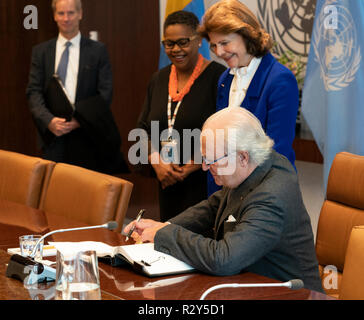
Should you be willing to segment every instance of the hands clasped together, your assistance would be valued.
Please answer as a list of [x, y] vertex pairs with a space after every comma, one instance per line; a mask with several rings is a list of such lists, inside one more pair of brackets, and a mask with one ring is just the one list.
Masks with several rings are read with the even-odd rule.
[[182, 182], [185, 178], [193, 172], [201, 168], [201, 164], [196, 164], [192, 161], [191, 161], [183, 166], [177, 165], [179, 164], [167, 163], [163, 162], [160, 158], [158, 164], [152, 164], [154, 170], [155, 170], [157, 178], [160, 181], [162, 189], [164, 189], [169, 186], [173, 185], [178, 182]]
[[58, 137], [67, 134], [72, 131], [80, 127], [80, 125], [78, 121], [74, 118], [71, 119], [71, 121], [66, 121], [66, 119], [57, 117], [54, 117], [50, 122], [48, 125], [48, 129], [55, 135]]

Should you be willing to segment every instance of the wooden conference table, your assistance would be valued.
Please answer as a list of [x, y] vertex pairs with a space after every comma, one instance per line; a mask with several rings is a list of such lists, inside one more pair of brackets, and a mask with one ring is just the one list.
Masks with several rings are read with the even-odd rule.
[[[109, 300], [125, 299], [130, 300], [198, 300], [205, 290], [215, 285], [225, 283], [265, 283], [280, 282], [252, 273], [243, 273], [238, 275], [222, 277], [207, 275], [198, 272], [164, 277], [150, 278], [137, 274], [130, 268], [114, 267], [99, 261], [99, 270], [102, 299]], [[7, 278], [5, 274], [10, 255], [6, 252], [7, 248], [19, 247], [18, 237], [27, 234], [44, 234], [55, 229], [85, 226], [84, 223], [49, 214], [42, 211], [4, 200], [0, 200], [0, 300], [11, 300], [48, 299], [54, 297], [54, 282], [34, 285], [29, 288], [25, 288], [22, 282], [11, 278]], [[329, 296], [305, 289], [295, 290], [277, 287], [278, 288], [233, 288], [217, 290], [209, 294], [206, 299], [223, 300], [258, 299], [291, 300], [329, 300]], [[54, 234], [45, 240], [45, 244], [49, 241], [101, 241], [113, 246], [126, 244], [124, 235], [104, 229], [95, 229]]]

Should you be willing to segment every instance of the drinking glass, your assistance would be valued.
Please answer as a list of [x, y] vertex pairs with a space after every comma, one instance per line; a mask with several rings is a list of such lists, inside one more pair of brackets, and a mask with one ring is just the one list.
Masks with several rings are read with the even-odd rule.
[[[25, 257], [30, 256], [35, 246], [38, 241], [42, 236], [40, 235], [24, 235], [19, 237], [19, 242], [21, 255]], [[37, 260], [42, 260], [43, 254], [43, 250], [44, 240], [42, 240], [39, 244], [38, 249], [37, 247], [36, 253], [34, 259]]]
[[56, 289], [55, 300], [101, 300], [99, 274], [97, 256], [95, 251], [84, 251], [71, 254], [62, 253], [57, 250], [56, 271]]

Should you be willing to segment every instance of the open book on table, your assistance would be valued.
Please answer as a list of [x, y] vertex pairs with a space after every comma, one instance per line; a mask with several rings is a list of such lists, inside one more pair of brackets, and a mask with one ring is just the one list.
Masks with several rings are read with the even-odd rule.
[[49, 244], [53, 245], [61, 252], [69, 250], [80, 251], [95, 250], [98, 257], [107, 259], [114, 266], [122, 265], [124, 261], [132, 265], [135, 271], [151, 277], [175, 274], [191, 272], [195, 270], [193, 267], [167, 254], [154, 250], [154, 243], [147, 243], [130, 245], [118, 246], [113, 247], [101, 242], [86, 241], [84, 242], [49, 242]]

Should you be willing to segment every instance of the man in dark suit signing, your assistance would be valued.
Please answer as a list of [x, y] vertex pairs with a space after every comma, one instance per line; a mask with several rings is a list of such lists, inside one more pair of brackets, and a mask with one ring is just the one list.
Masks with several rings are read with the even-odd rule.
[[[103, 44], [81, 36], [79, 26], [82, 16], [82, 5], [81, 0], [53, 0], [52, 5], [55, 20], [58, 26], [59, 32], [58, 38], [39, 44], [33, 48], [31, 67], [27, 92], [30, 109], [38, 131], [44, 158], [58, 162], [68, 163], [99, 171], [107, 171], [107, 165], [111, 166], [120, 153], [120, 137], [118, 131], [112, 137], [108, 136], [104, 139], [110, 138], [113, 150], [101, 150], [109, 141], [103, 140], [104, 130], [109, 130], [110, 126], [115, 125], [110, 108], [112, 97], [112, 74], [107, 49]], [[47, 89], [54, 74], [58, 74], [65, 88], [70, 102], [75, 105], [75, 113], [70, 121], [54, 115], [47, 104]], [[105, 121], [100, 120], [106, 117]]]
[[156, 250], [169, 254], [204, 272], [217, 275], [230, 275], [246, 271], [252, 272], [282, 281], [298, 278], [302, 279], [306, 288], [322, 292], [310, 219], [303, 202], [296, 173], [292, 165], [286, 158], [272, 149], [274, 142], [265, 133], [258, 119], [246, 109], [238, 107], [232, 107], [221, 110], [208, 118], [203, 127], [201, 135], [201, 153], [203, 157], [202, 169], [210, 171], [217, 185], [223, 185], [222, 190], [216, 192], [207, 199], [181, 213], [167, 222], [163, 223], [143, 218], [137, 224], [134, 220], [123, 231], [127, 233], [133, 225], [137, 226], [133, 238], [141, 238], [142, 242], [152, 241]]

